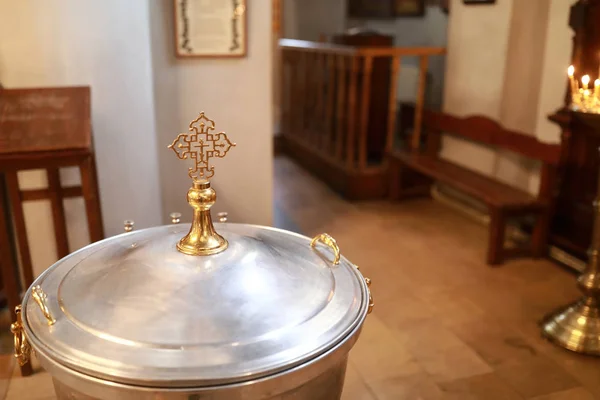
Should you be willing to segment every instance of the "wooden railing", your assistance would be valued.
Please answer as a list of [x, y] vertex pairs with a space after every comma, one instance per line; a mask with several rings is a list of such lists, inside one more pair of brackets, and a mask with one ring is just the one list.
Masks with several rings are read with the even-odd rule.
[[285, 137], [332, 161], [347, 170], [365, 170], [368, 166], [367, 151], [372, 67], [375, 57], [388, 57], [391, 61], [388, 120], [385, 135], [385, 149], [390, 150], [392, 145], [396, 118], [396, 87], [402, 57], [420, 57], [420, 69], [412, 145], [417, 146], [420, 139], [420, 130], [425, 94], [426, 76], [430, 56], [445, 54], [445, 48], [354, 47], [288, 39], [281, 39], [278, 44], [281, 51], [282, 67], [280, 74], [281, 132]]

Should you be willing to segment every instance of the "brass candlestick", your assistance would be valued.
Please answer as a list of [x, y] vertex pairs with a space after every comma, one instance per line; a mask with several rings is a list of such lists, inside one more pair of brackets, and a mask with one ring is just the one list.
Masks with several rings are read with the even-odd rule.
[[188, 190], [187, 201], [194, 210], [191, 228], [187, 235], [178, 242], [177, 248], [180, 252], [190, 255], [209, 255], [218, 253], [226, 249], [228, 245], [228, 241], [215, 231], [210, 213], [210, 209], [216, 200], [216, 192], [211, 188], [209, 180], [214, 174], [214, 167], [210, 165], [210, 158], [215, 157], [223, 158], [235, 143], [230, 142], [225, 133], [221, 132], [217, 134], [212, 133], [216, 124], [202, 113], [188, 126], [191, 133], [181, 133], [168, 147], [173, 150], [179, 159], [186, 159], [190, 158], [194, 160], [194, 166], [189, 169], [189, 175], [193, 182], [193, 186]]
[[577, 352], [596, 356], [600, 355], [600, 174], [596, 198], [593, 204], [594, 210], [594, 227], [587, 268], [579, 277], [577, 283], [584, 295], [580, 300], [565, 307], [548, 316], [542, 324], [543, 334], [546, 338], [567, 349]]

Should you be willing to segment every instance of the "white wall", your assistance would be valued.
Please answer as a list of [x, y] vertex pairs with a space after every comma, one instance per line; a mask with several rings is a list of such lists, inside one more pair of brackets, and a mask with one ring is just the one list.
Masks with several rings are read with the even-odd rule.
[[[448, 36], [448, 50], [444, 104], [444, 110], [449, 113], [462, 116], [480, 114], [499, 121], [509, 128], [518, 129], [543, 141], [558, 142], [558, 128], [546, 120], [547, 115], [552, 113], [562, 105], [565, 87], [565, 73], [571, 49], [571, 34], [568, 27], [568, 10], [575, 0], [550, 0], [550, 10], [544, 9], [548, 4], [538, 0], [539, 4], [523, 4], [518, 0], [499, 0], [495, 5], [483, 6], [466, 6], [459, 0], [452, 0]], [[468, 167], [518, 186], [536, 194], [539, 186], [539, 172], [536, 165], [525, 162], [520, 158], [447, 136], [444, 140], [443, 156]], [[527, 18], [513, 13], [531, 12], [530, 18], [538, 18], [535, 22], [536, 27], [532, 27]], [[510, 40], [519, 45], [509, 51]], [[515, 101], [523, 101], [519, 107], [515, 107]], [[540, 46], [544, 51], [540, 51], [535, 46]]]
[[[479, 114], [498, 120], [500, 116], [500, 110], [505, 69], [512, 5], [512, 0], [498, 0], [496, 5], [465, 6], [461, 0], [452, 0], [450, 6], [444, 99], [444, 112], [460, 116]], [[494, 169], [495, 153], [488, 149], [447, 136], [444, 140], [442, 155], [451, 160], [483, 173], [492, 174]]]
[[[0, 80], [6, 88], [21, 87], [91, 85], [93, 130], [98, 169], [101, 200], [106, 236], [122, 232], [124, 219], [134, 219], [138, 228], [160, 224], [162, 212], [156, 155], [156, 143], [154, 114], [147, 0], [53, 0], [0, 0]], [[39, 273], [57, 259], [48, 202], [33, 202], [26, 205], [26, 220], [35, 273]], [[71, 251], [88, 243], [83, 200], [77, 199], [65, 201]], [[39, 186], [46, 184], [43, 174], [29, 173], [19, 175], [23, 187]], [[63, 185], [79, 179], [77, 170], [62, 171]]]
[[189, 164], [178, 159], [171, 151], [166, 149], [178, 133], [186, 132], [189, 123], [203, 110], [216, 124], [216, 129], [226, 132], [237, 145], [229, 151], [225, 159], [214, 161], [216, 175], [212, 180], [212, 185], [217, 191], [218, 199], [213, 211], [228, 211], [231, 221], [270, 225], [272, 216], [272, 132], [273, 128], [272, 81], [271, 1], [253, 2], [248, 8], [248, 54], [246, 58], [236, 59], [178, 59], [174, 58], [172, 0], [154, 1], [150, 10], [152, 55], [154, 74], [157, 137], [159, 145], [160, 176], [165, 216], [169, 212], [178, 211], [184, 214], [183, 220], [190, 220], [191, 210], [185, 199], [187, 191], [191, 184], [187, 171]]
[[536, 135], [541, 141], [556, 142], [560, 140], [560, 130], [558, 126], [547, 119], [547, 116], [562, 107], [567, 84], [566, 69], [570, 63], [573, 31], [567, 25], [569, 10], [576, 0], [551, 0], [547, 28], [545, 50], [543, 64], [541, 89], [537, 115]]

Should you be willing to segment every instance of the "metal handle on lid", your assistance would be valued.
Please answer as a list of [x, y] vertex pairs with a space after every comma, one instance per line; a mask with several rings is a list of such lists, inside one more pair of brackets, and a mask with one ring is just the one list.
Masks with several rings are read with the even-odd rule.
[[49, 326], [53, 325], [56, 321], [53, 316], [49, 309], [46, 301], [47, 297], [46, 293], [42, 290], [41, 286], [37, 285], [32, 288], [32, 296], [33, 298], [40, 308], [43, 314], [46, 319]]
[[333, 264], [338, 266], [340, 259], [340, 250], [335, 239], [327, 233], [323, 233], [314, 237], [309, 245], [314, 249], [317, 243], [320, 242], [331, 248], [334, 253], [334, 257]]
[[[371, 290], [370, 288], [372, 283], [371, 279], [363, 275], [363, 279], [364, 278], [368, 288], [369, 288], [368, 293], [369, 291], [369, 303], [367, 312], [369, 315], [372, 311], [374, 307], [374, 302]], [[360, 269], [358, 265], [355, 265], [356, 269], [360, 272]], [[361, 274], [362, 276], [362, 271]]]
[[372, 311], [374, 307], [374, 302], [372, 294], [370, 287], [371, 287], [371, 279], [367, 277], [365, 277], [365, 280], [367, 285], [369, 289], [369, 300], [368, 313], [369, 315]]
[[11, 324], [11, 331], [14, 336], [14, 355], [19, 365], [22, 366], [26, 365], [29, 362], [31, 354], [31, 347], [25, 335], [22, 322], [21, 311], [21, 305], [15, 307], [16, 318], [16, 322]]

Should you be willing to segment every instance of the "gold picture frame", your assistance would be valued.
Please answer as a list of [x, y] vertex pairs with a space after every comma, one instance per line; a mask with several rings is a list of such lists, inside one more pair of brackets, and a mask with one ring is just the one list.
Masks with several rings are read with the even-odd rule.
[[223, 57], [230, 58], [246, 57], [247, 53], [247, 15], [246, 0], [173, 0], [174, 34], [175, 55], [179, 58], [218, 58]]

